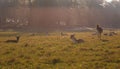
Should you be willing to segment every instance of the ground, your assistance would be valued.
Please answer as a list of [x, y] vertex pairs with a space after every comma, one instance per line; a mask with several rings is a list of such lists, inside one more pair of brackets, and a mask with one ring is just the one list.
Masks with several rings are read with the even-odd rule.
[[[84, 43], [76, 44], [72, 43], [72, 42], [69, 37], [69, 35], [73, 33], [73, 32], [67, 32], [68, 36], [61, 36], [60, 35], [58, 32], [47, 34], [46, 35], [41, 33], [33, 34], [29, 33], [11, 32], [0, 32], [0, 69], [119, 69], [120, 67], [120, 34], [118, 31], [118, 35], [110, 36], [102, 36], [102, 41], [99, 40], [96, 35], [92, 35], [93, 32], [74, 32], [76, 35], [74, 36], [78, 39], [80, 38], [85, 40], [85, 42]], [[16, 35], [20, 35], [21, 37], [19, 42], [17, 43], [7, 43], [4, 41], [9, 40], [15, 40], [15, 37]]]

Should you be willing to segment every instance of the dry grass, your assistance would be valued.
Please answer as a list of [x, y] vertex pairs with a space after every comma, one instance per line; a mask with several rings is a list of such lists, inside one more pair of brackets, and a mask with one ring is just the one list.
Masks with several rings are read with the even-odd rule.
[[[6, 32], [0, 32], [0, 69], [119, 69], [120, 67], [120, 32], [118, 35], [112, 36], [105, 36], [101, 37], [106, 41], [101, 41], [94, 35], [90, 35], [93, 33], [91, 32], [76, 32], [76, 38], [80, 38], [85, 40], [85, 43], [77, 44], [73, 44], [69, 37], [70, 36], [60, 36], [59, 33], [52, 33], [48, 36], [49, 35], [43, 35], [39, 33], [39, 34], [32, 35], [28, 33], [7, 32]], [[22, 36], [19, 43], [6, 43], [3, 41], [5, 41], [9, 39], [15, 39], [14, 35], [17, 35], [15, 34], [19, 34]], [[72, 33], [67, 33], [70, 34]]]

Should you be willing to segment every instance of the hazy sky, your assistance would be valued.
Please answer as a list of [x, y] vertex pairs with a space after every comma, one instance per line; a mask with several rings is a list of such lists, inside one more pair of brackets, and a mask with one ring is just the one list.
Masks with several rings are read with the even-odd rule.
[[[112, 0], [105, 0], [108, 2], [114, 1]], [[115, 0], [118, 1], [120, 0]]]
[[107, 2], [111, 2], [113, 0], [106, 0]]

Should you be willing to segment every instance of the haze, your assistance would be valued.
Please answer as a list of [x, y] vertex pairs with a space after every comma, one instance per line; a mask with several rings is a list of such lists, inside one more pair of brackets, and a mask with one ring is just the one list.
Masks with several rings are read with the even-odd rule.
[[103, 27], [108, 28], [119, 28], [120, 26], [120, 1], [118, 0], [0, 0], [0, 29], [5, 30], [10, 29], [14, 30], [29, 31], [48, 31], [65, 30], [70, 30], [74, 28], [79, 28], [86, 27], [93, 28], [97, 25], [95, 24], [99, 24]]

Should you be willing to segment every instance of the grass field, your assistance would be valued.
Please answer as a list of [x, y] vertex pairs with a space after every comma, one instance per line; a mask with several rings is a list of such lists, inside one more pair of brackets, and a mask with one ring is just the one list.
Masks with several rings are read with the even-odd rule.
[[[93, 32], [75, 32], [76, 36], [76, 38], [80, 38], [85, 40], [85, 42], [80, 44], [75, 44], [70, 40], [69, 36], [60, 36], [60, 34], [58, 33], [51, 33], [48, 35], [40, 34], [40, 33], [33, 35], [32, 35], [29, 33], [8, 32], [0, 32], [0, 69], [120, 69], [120, 32], [118, 32], [118, 35], [110, 36], [104, 36], [101, 38], [105, 41], [99, 41], [96, 35], [92, 35]], [[21, 35], [20, 41], [17, 43], [7, 43], [4, 41], [12, 39], [14, 40], [15, 38], [14, 36], [19, 34], [20, 35]], [[72, 34], [70, 33], [69, 33], [67, 34]]]

